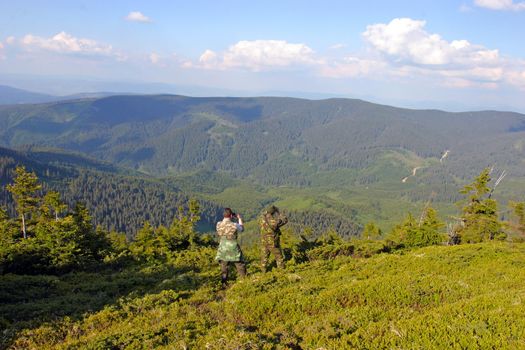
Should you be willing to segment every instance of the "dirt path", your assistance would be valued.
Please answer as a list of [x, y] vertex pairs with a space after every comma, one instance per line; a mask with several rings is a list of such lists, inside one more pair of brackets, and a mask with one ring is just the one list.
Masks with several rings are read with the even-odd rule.
[[440, 159], [440, 163], [442, 163], [444, 159], [446, 159], [448, 156], [450, 152], [450, 150], [446, 150]]
[[421, 169], [423, 167], [419, 166], [414, 168], [413, 167], [412, 173], [411, 175], [404, 178], [402, 180], [403, 183], [407, 183], [406, 182], [410, 176], [416, 176], [417, 170]]

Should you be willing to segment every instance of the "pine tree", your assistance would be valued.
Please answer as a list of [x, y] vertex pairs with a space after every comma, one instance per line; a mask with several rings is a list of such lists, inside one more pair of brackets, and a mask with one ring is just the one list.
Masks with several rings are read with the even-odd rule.
[[375, 240], [380, 238], [382, 233], [379, 227], [373, 222], [370, 222], [365, 225], [362, 235], [362, 238], [369, 240]]
[[130, 249], [134, 255], [142, 259], [149, 261], [153, 260], [161, 256], [160, 255], [162, 242], [160, 241], [156, 231], [147, 220], [139, 231], [138, 231], [134, 241], [130, 244]]
[[39, 199], [36, 194], [43, 186], [38, 182], [38, 178], [34, 172], [31, 173], [26, 171], [25, 167], [21, 166], [17, 166], [15, 170], [15, 176], [14, 183], [7, 186], [7, 190], [11, 193], [16, 204], [16, 209], [21, 219], [21, 226], [24, 240], [27, 238], [27, 229], [26, 224], [27, 218], [37, 206]]
[[421, 247], [438, 244], [442, 243], [445, 239], [444, 234], [440, 233], [445, 224], [438, 219], [436, 210], [429, 206], [425, 210], [419, 223], [410, 213], [406, 217], [402, 223], [395, 226], [387, 239], [399, 247]]
[[59, 221], [59, 215], [67, 209], [67, 205], [62, 203], [59, 192], [54, 191], [50, 191], [44, 196], [43, 201], [42, 211], [44, 215], [48, 216], [54, 215], [55, 221]]
[[414, 246], [425, 246], [434, 245], [442, 243], [445, 239], [444, 235], [441, 231], [445, 225], [442, 221], [438, 219], [437, 212], [435, 209], [430, 206], [426, 208], [423, 219], [421, 223], [418, 228], [418, 234]]
[[198, 236], [195, 230], [195, 226], [200, 219], [200, 208], [198, 202], [193, 199], [188, 202], [188, 211], [182, 206], [179, 207], [177, 216], [173, 221], [169, 228], [169, 230], [162, 235], [162, 238], [165, 242], [170, 250], [172, 251], [180, 249], [184, 249], [197, 243]]
[[387, 239], [394, 244], [394, 246], [402, 247], [407, 245], [407, 238], [412, 235], [412, 231], [417, 229], [417, 222], [411, 213], [408, 213], [403, 222], [394, 226]]
[[200, 219], [200, 206], [197, 200], [193, 199], [192, 198], [189, 202], [189, 209], [188, 207], [189, 215], [189, 220], [193, 228], [196, 224]]
[[496, 239], [501, 240], [506, 238], [500, 221], [497, 214], [497, 202], [489, 196], [491, 190], [488, 184], [491, 181], [489, 169], [485, 169], [480, 174], [471, 184], [465, 186], [460, 192], [461, 194], [468, 195], [466, 203], [462, 209], [462, 213], [461, 220], [462, 224], [458, 233], [462, 242], [474, 243], [483, 241]]
[[6, 209], [0, 206], [0, 246], [7, 246], [11, 244], [13, 240], [14, 236], [14, 230], [16, 233], [16, 228], [13, 227], [13, 224], [7, 213]]

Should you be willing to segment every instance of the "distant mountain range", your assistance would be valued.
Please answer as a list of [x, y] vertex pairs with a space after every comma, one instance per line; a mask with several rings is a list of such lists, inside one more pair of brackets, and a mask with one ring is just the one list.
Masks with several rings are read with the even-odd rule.
[[415, 167], [418, 160], [440, 159], [445, 151], [449, 150], [447, 161], [462, 177], [470, 176], [481, 167], [495, 165], [507, 168], [520, 177], [525, 175], [523, 137], [525, 129], [525, 115], [508, 112], [487, 111], [483, 112], [449, 113], [436, 110], [408, 110], [349, 99], [332, 99], [316, 101], [288, 98], [196, 98], [168, 95], [151, 96], [116, 96], [39, 104], [0, 107], [0, 143], [9, 148], [28, 144], [60, 148], [86, 153], [96, 158], [156, 175], [203, 169], [224, 171], [238, 177], [253, 177], [265, 183], [279, 184], [307, 182], [310, 175], [322, 170], [337, 169], [365, 169], [387, 154], [398, 154], [398, 157], [413, 158]]
[[172, 95], [128, 95], [35, 104], [0, 106], [0, 145], [17, 149], [29, 145], [62, 149], [86, 154], [95, 159], [157, 178], [175, 177], [174, 184], [185, 192], [192, 193], [216, 202], [240, 207], [255, 215], [266, 203], [274, 202], [294, 210], [324, 210], [344, 220], [394, 220], [418, 203], [431, 199], [451, 210], [453, 203], [459, 199], [458, 189], [486, 167], [492, 167], [495, 176], [505, 169], [509, 174], [496, 193], [507, 198], [520, 199], [525, 193], [525, 114], [492, 111], [453, 113], [436, 110], [415, 110], [398, 108], [352, 99], [312, 100], [272, 97], [234, 98], [207, 97], [201, 98]]
[[33, 92], [4, 85], [0, 85], [0, 105], [34, 104], [58, 101], [82, 99], [85, 98], [93, 98], [117, 95], [117, 93], [104, 92], [84, 93], [73, 94], [64, 96], [57, 96]]
[[53, 101], [56, 98], [53, 96], [39, 93], [31, 92], [24, 90], [2, 85], [0, 85], [0, 104], [5, 105], [13, 104], [34, 103], [40, 103]]

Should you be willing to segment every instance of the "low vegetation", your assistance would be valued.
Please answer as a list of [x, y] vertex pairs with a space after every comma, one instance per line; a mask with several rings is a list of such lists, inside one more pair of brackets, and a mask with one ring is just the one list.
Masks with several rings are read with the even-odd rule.
[[283, 232], [282, 241], [287, 263], [286, 270], [274, 269], [265, 275], [259, 271], [257, 246], [244, 246], [249, 276], [221, 289], [218, 267], [214, 261], [216, 245], [213, 237], [196, 233], [200, 212], [198, 201], [190, 201], [180, 208], [169, 226], [154, 226], [146, 222], [131, 243], [124, 234], [93, 228], [88, 210], [78, 203], [72, 210], [62, 203], [57, 192], [42, 193], [37, 176], [19, 167], [14, 182], [8, 188], [16, 202], [17, 215], [11, 218], [4, 209], [0, 211], [0, 347], [16, 349], [178, 349], [299, 349], [384, 348], [525, 348], [525, 303], [525, 246], [523, 242], [523, 202], [509, 203], [514, 215], [507, 223], [499, 220], [498, 203], [492, 198], [490, 172], [484, 171], [461, 192], [465, 197], [455, 224], [446, 227], [429, 203], [418, 217], [410, 215], [385, 235], [373, 222], [367, 224], [361, 238], [342, 237], [333, 229], [319, 235], [312, 228], [291, 226]]
[[[428, 247], [397, 254], [379, 254], [367, 259], [345, 256], [290, 266], [285, 270], [262, 274], [254, 271], [244, 280], [237, 282], [224, 292], [218, 288], [218, 268], [181, 270], [169, 265], [131, 269], [123, 272], [77, 273], [60, 276], [44, 276], [32, 277], [9, 275], [2, 279], [3, 299], [10, 304], [2, 304], [4, 345], [12, 348], [135, 349], [151, 348], [180, 349], [251, 349], [436, 348], [482, 348], [515, 349], [523, 347], [525, 340], [524, 298], [525, 282], [525, 245], [493, 242], [449, 247]], [[202, 251], [201, 260], [213, 259], [210, 251]]]

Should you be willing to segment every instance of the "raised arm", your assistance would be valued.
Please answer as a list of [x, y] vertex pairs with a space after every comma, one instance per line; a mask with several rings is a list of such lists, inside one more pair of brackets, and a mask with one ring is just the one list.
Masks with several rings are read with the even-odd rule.
[[238, 222], [236, 225], [237, 225], [237, 229], [239, 232], [243, 232], [244, 230], [243, 221], [241, 216], [239, 215], [241, 214], [237, 214]]
[[282, 214], [280, 214], [279, 217], [278, 223], [278, 227], [281, 227], [287, 224], [288, 223], [288, 219], [286, 215]]

